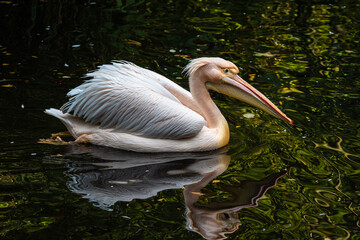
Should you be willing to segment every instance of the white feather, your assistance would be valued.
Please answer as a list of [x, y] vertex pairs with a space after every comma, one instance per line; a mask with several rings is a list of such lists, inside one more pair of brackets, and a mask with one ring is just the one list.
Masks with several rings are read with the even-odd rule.
[[194, 73], [202, 67], [214, 61], [214, 59], [216, 59], [220, 61], [223, 59], [219, 58], [213, 58], [215, 57], [210, 58], [206, 57], [201, 57], [203, 58], [197, 58], [189, 61], [191, 62], [184, 68], [183, 73], [187, 76], [189, 76]]
[[127, 62], [114, 62], [111, 64], [102, 66], [96, 71], [86, 75], [92, 79], [85, 81], [83, 84], [67, 93], [71, 100], [62, 106], [62, 111], [84, 119], [87, 122], [93, 124], [99, 124], [100, 128], [112, 129], [121, 132], [125, 132], [147, 137], [175, 139], [180, 139], [194, 136], [199, 133], [205, 124], [204, 118], [196, 112], [181, 103], [179, 99], [170, 92], [172, 89], [181, 90], [183, 95], [191, 98], [191, 94], [179, 86], [161, 75]]
[[224, 141], [226, 141], [226, 136], [217, 134], [218, 129], [208, 129], [205, 125], [203, 128], [197, 135], [191, 138], [180, 139], [178, 140], [173, 139], [151, 138], [137, 136], [133, 134], [113, 132], [112, 129], [100, 129], [98, 125], [87, 123], [82, 119], [60, 111], [60, 110], [52, 108], [45, 110], [46, 113], [60, 119], [72, 135], [76, 138], [84, 134], [88, 134], [88, 140], [92, 143], [98, 145], [106, 146], [119, 149], [124, 149], [129, 151], [142, 152], [187, 152], [204, 151], [216, 149], [220, 146], [224, 146]]

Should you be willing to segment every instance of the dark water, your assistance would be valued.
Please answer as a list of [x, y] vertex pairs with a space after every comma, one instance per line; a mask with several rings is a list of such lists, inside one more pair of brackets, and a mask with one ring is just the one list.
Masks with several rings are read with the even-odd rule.
[[[360, 239], [360, 234], [360, 132], [360, 32], [360, 1], [304, 1], [184, 1], [63, 1], [0, 1], [0, 239], [194, 239], [227, 237], [231, 239]], [[42, 113], [45, 108], [60, 107], [66, 100], [65, 95], [68, 90], [80, 84], [85, 73], [114, 59], [124, 59], [162, 74], [187, 88], [187, 80], [180, 74], [188, 59], [204, 56], [219, 56], [234, 62], [241, 68], [240, 75], [267, 96], [295, 122], [290, 126], [266, 114], [229, 97], [214, 93], [213, 97], [230, 124], [231, 140], [228, 148], [216, 152], [193, 154], [141, 154], [90, 146], [61, 146], [38, 144], [38, 140], [65, 129], [59, 121]]]

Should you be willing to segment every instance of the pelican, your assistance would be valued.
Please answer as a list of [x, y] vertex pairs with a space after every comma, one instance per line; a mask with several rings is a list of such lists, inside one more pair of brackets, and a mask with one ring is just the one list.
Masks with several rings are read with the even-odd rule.
[[230, 137], [228, 123], [210, 96], [208, 89], [214, 90], [245, 102], [291, 124], [292, 120], [283, 113], [264, 95], [238, 76], [239, 71], [236, 65], [229, 61], [216, 57], [204, 57], [191, 60], [184, 70], [185, 75], [189, 77], [190, 92], [168, 79], [154, 72], [125, 61], [120, 61], [100, 66], [97, 70], [85, 76], [91, 78], [68, 93], [69, 101], [59, 109], [52, 108], [45, 110], [46, 113], [60, 119], [78, 143], [87, 143], [138, 152], [192, 152], [214, 150], [227, 145]]

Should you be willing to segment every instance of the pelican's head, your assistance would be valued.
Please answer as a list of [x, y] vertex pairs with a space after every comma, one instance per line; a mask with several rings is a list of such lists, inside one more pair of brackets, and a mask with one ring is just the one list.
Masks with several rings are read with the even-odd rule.
[[191, 78], [197, 75], [197, 79], [201, 79], [208, 88], [235, 98], [245, 102], [266, 112], [271, 115], [283, 120], [291, 124], [294, 122], [289, 118], [273, 104], [270, 100], [257, 90], [240, 77], [238, 75], [239, 70], [236, 65], [221, 58], [207, 58], [205, 57], [192, 60], [185, 68], [184, 70]]

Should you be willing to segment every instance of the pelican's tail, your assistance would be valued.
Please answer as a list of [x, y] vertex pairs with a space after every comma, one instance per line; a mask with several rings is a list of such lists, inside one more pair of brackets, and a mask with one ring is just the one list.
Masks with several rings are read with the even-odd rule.
[[87, 125], [83, 120], [77, 117], [75, 117], [67, 113], [64, 113], [58, 109], [52, 108], [45, 110], [45, 113], [55, 117], [59, 119], [66, 127], [70, 133], [74, 138], [77, 138], [79, 135], [79, 131], [85, 123], [85, 125]]

